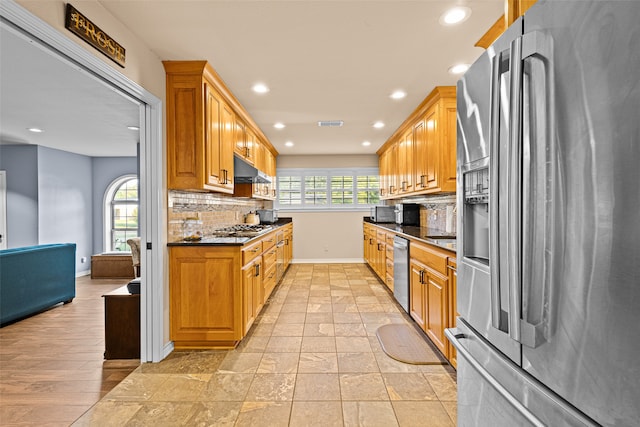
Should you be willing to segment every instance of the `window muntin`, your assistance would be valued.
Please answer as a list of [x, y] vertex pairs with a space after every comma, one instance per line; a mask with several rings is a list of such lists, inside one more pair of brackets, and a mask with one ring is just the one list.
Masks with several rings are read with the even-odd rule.
[[350, 210], [357, 209], [365, 209], [380, 202], [379, 187], [379, 178], [377, 168], [348, 169], [344, 168], [322, 169], [293, 169], [287, 168], [278, 170], [277, 182], [278, 194], [276, 206], [282, 209], [320, 210], [325, 209], [337, 210], [344, 209]]
[[362, 204], [377, 205], [380, 201], [380, 191], [379, 175], [359, 175], [357, 178], [357, 203]]
[[302, 176], [282, 176], [278, 177], [279, 199], [281, 205], [301, 205], [302, 201]]

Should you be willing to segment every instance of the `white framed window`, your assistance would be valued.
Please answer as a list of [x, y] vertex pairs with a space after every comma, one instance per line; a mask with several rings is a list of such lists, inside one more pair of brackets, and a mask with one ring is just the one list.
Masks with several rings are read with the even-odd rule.
[[277, 170], [277, 194], [276, 207], [281, 210], [367, 210], [372, 206], [380, 202], [379, 186], [378, 168], [347, 168], [310, 169], [286, 168]]
[[125, 175], [113, 181], [107, 189], [105, 196], [104, 206], [105, 230], [105, 250], [108, 252], [130, 252], [130, 249], [126, 242], [129, 238], [139, 236], [139, 184], [137, 176], [133, 175]]

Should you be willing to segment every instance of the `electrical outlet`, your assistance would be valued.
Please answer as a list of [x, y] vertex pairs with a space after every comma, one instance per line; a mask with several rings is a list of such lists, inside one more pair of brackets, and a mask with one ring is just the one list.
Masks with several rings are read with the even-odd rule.
[[82, 263], [86, 263], [87, 259], [86, 257], [81, 257], [80, 262]]

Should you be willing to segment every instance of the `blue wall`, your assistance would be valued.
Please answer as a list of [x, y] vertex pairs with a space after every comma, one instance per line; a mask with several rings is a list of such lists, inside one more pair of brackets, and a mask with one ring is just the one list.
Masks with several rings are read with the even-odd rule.
[[[91, 161], [90, 157], [39, 146], [38, 153], [39, 211], [39, 244], [58, 243], [76, 243], [76, 271], [80, 272], [90, 270], [90, 260], [92, 253], [92, 182]], [[80, 262], [82, 258], [86, 259], [85, 265]]]
[[[138, 173], [138, 162], [136, 157], [120, 157], [94, 158], [40, 146], [24, 145], [0, 145], [0, 170], [7, 170], [7, 243], [9, 248], [51, 243], [76, 243], [76, 273], [89, 272], [91, 255], [103, 252], [103, 203], [106, 189], [117, 177]], [[87, 263], [80, 263], [83, 256]]]
[[34, 245], [38, 244], [38, 147], [31, 145], [0, 145], [0, 169], [6, 171], [7, 196], [7, 248], [13, 248]]

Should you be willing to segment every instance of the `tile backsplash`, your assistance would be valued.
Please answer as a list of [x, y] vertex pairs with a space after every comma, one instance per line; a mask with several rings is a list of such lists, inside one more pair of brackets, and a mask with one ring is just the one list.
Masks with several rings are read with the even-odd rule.
[[456, 194], [443, 195], [428, 196], [403, 200], [402, 202], [411, 203], [418, 203], [421, 205], [420, 212], [420, 226], [440, 230], [454, 234], [456, 233]]
[[271, 208], [273, 202], [244, 198], [237, 198], [220, 194], [188, 192], [171, 190], [168, 195], [168, 241], [174, 241], [181, 240], [183, 236], [183, 223], [186, 218], [199, 218], [202, 222], [202, 231], [204, 235], [210, 234], [213, 230], [238, 224], [243, 223], [245, 215], [258, 209]]

